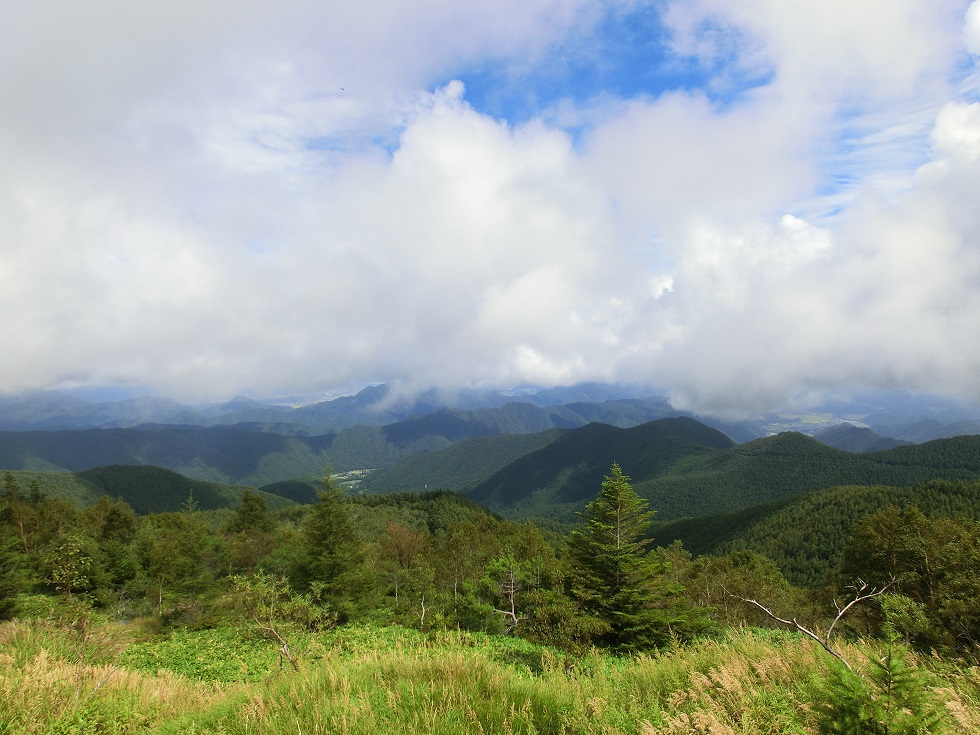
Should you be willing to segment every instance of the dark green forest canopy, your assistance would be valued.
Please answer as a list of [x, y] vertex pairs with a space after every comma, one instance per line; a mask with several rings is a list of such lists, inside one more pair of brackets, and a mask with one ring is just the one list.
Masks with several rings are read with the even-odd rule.
[[652, 533], [657, 544], [665, 546], [680, 540], [686, 549], [695, 554], [723, 554], [743, 549], [751, 549], [775, 561], [788, 580], [796, 585], [815, 586], [827, 583], [837, 567], [853, 526], [859, 520], [889, 506], [916, 506], [928, 517], [947, 518], [960, 515], [980, 521], [980, 482], [938, 480], [907, 487], [880, 486], [844, 486], [830, 488], [730, 513], [655, 524]]
[[237, 507], [243, 492], [247, 489], [263, 497], [271, 509], [287, 508], [295, 504], [291, 499], [276, 494], [238, 486], [195, 480], [163, 468], [146, 465], [113, 465], [77, 473], [9, 471], [22, 488], [29, 488], [34, 482], [44, 495], [63, 499], [81, 507], [92, 505], [102, 496], [123, 500], [139, 514], [179, 511], [190, 498], [199, 510], [213, 510]]
[[612, 456], [632, 478], [635, 491], [648, 500], [662, 521], [734, 512], [830, 487], [850, 485], [907, 487], [935, 480], [980, 480], [980, 436], [963, 436], [867, 454], [854, 454], [832, 448], [802, 434], [789, 432], [739, 445], [692, 420], [669, 419], [626, 430], [595, 425], [574, 431], [516, 462], [465, 493], [490, 508], [511, 518], [534, 517], [573, 522], [584, 504], [587, 488], [601, 482], [603, 461]]

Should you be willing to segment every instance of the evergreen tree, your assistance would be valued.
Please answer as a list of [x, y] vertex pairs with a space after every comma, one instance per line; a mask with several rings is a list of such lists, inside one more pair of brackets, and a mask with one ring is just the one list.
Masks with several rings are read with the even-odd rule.
[[246, 489], [242, 495], [240, 504], [232, 517], [224, 528], [228, 543], [230, 560], [233, 567], [249, 572], [254, 572], [265, 558], [271, 553], [275, 544], [275, 522], [268, 510], [266, 500], [261, 496]]
[[648, 510], [647, 503], [635, 493], [618, 465], [613, 463], [610, 475], [605, 478], [598, 496], [589, 503], [583, 515], [585, 525], [571, 532], [569, 539], [570, 593], [585, 613], [596, 617], [609, 627], [598, 642], [620, 652], [643, 650], [662, 645], [671, 637], [669, 617], [661, 609], [664, 598], [670, 591], [664, 562], [646, 549], [651, 540], [645, 538], [653, 513]]
[[818, 717], [820, 732], [829, 735], [921, 735], [943, 731], [939, 707], [933, 698], [925, 672], [909, 662], [904, 649], [892, 640], [878, 657], [871, 657], [860, 673], [851, 671], [843, 666], [833, 666], [826, 680], [817, 684], [816, 699], [814, 709]]
[[3, 474], [3, 496], [9, 499], [26, 500], [26, 499], [17, 479], [13, 472], [8, 470]]
[[5, 620], [13, 614], [17, 594], [25, 589], [25, 565], [15, 537], [7, 534], [8, 530], [0, 519], [0, 620]]
[[274, 529], [274, 521], [268, 510], [267, 501], [261, 496], [248, 490], [244, 490], [241, 497], [241, 502], [225, 529], [229, 533], [243, 533], [247, 534], [256, 532], [271, 533]]
[[323, 479], [324, 489], [318, 493], [318, 501], [309, 508], [302, 526], [304, 553], [293, 575], [296, 586], [302, 591], [311, 591], [316, 599], [337, 615], [338, 622], [344, 623], [363, 609], [368, 592], [374, 587], [371, 572], [365, 562], [365, 547], [355, 528], [350, 511], [350, 501], [333, 483], [328, 472]]

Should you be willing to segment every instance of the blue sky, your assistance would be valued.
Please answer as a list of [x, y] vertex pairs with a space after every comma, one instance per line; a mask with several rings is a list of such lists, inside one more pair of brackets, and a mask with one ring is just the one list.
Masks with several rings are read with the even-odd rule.
[[[467, 100], [476, 110], [514, 124], [521, 124], [563, 105], [588, 107], [610, 99], [655, 98], [667, 92], [698, 90], [720, 107], [736, 103], [743, 95], [771, 78], [771, 69], [739, 69], [730, 63], [735, 59], [740, 35], [737, 30], [706, 26], [700, 32], [728, 40], [723, 43], [726, 53], [708, 63], [701, 59], [677, 53], [671, 46], [672, 30], [664, 24], [662, 16], [663, 3], [642, 3], [630, 8], [607, 7], [595, 23], [553, 43], [533, 58], [508, 60], [503, 63], [487, 58], [470, 68], [462, 68], [453, 76], [465, 83]], [[726, 86], [718, 87], [712, 84], [727, 65]]]
[[408, 387], [558, 385], [588, 380], [646, 382], [668, 391], [678, 406], [736, 416], [807, 404], [826, 396], [877, 388], [943, 392], [961, 399], [980, 399], [980, 345], [962, 337], [980, 331], [980, 232], [974, 211], [980, 177], [980, 4], [966, 0], [803, 0], [790, 4], [769, 0], [501, 0], [496, 3], [374, 0], [356, 5], [297, 0], [281, 3], [175, 0], [165, 4], [54, 0], [10, 9], [0, 32], [0, 157], [0, 344], [0, 391], [117, 386], [190, 400], [327, 391], [337, 386], [394, 380]]

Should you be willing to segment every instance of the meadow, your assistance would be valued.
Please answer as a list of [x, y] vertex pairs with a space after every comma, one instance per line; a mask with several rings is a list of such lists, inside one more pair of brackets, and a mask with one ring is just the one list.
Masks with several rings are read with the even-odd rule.
[[[745, 628], [728, 630], [722, 637], [675, 646], [647, 655], [617, 657], [595, 650], [577, 656], [516, 638], [454, 631], [421, 632], [406, 628], [365, 624], [346, 626], [322, 633], [289, 631], [299, 670], [279, 660], [278, 644], [248, 626], [225, 626], [206, 630], [160, 633], [152, 620], [119, 622], [90, 616], [82, 620], [48, 618], [18, 619], [0, 624], [0, 733], [14, 735], [122, 733], [199, 733], [292, 735], [361, 734], [444, 735], [467, 733], [647, 735], [854, 732], [920, 732], [967, 733], [980, 731], [980, 668], [914, 652], [896, 643], [860, 641], [840, 645], [840, 650], [855, 667], [861, 684], [844, 696], [833, 686], [843, 669], [813, 642], [793, 632]], [[882, 713], [883, 729], [835, 730], [832, 725], [846, 718], [849, 706]], [[900, 663], [886, 682], [879, 673], [890, 656]], [[903, 710], [924, 728], [903, 730]]]

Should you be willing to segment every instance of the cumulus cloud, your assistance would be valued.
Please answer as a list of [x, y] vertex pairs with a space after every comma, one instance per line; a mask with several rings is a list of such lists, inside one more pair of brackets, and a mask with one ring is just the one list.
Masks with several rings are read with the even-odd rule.
[[573, 36], [580, 47], [608, 13], [633, 13], [637, 3], [540, 0], [488, 4], [371, 2], [343, 5], [294, 0], [282, 5], [174, 2], [157, 8], [102, 0], [80, 9], [71, 3], [21, 4], [0, 30], [0, 156], [0, 301], [0, 390], [125, 381], [186, 399], [321, 389], [354, 382], [399, 380], [420, 385], [559, 384], [591, 379], [643, 381], [663, 386], [685, 407], [733, 414], [759, 411], [840, 386], [932, 387], [978, 397], [976, 348], [962, 337], [980, 327], [976, 214], [980, 123], [975, 91], [976, 7], [955, 0], [843, 3], [696, 0], [659, 5], [674, 61], [698, 65], [703, 79], [626, 98], [570, 96], [523, 123], [494, 118], [468, 101], [460, 70], [495, 64], [531, 67]]
[[964, 42], [968, 51], [975, 55], [980, 55], [980, 3], [975, 0], [970, 4], [966, 14], [964, 33]]
[[885, 386], [938, 392], [978, 399], [980, 392], [975, 376], [980, 363], [980, 349], [970, 337], [980, 323], [980, 227], [971, 207], [972, 193], [980, 183], [976, 134], [980, 127], [976, 105], [953, 104], [940, 111], [934, 131], [934, 159], [918, 170], [912, 191], [897, 205], [884, 204], [870, 194], [832, 232], [786, 216], [776, 227], [703, 227], [690, 230], [676, 276], [676, 293], [688, 296], [676, 299], [672, 315], [682, 326], [658, 363], [679, 405], [734, 415], [824, 395], [845, 385], [855, 389]]

